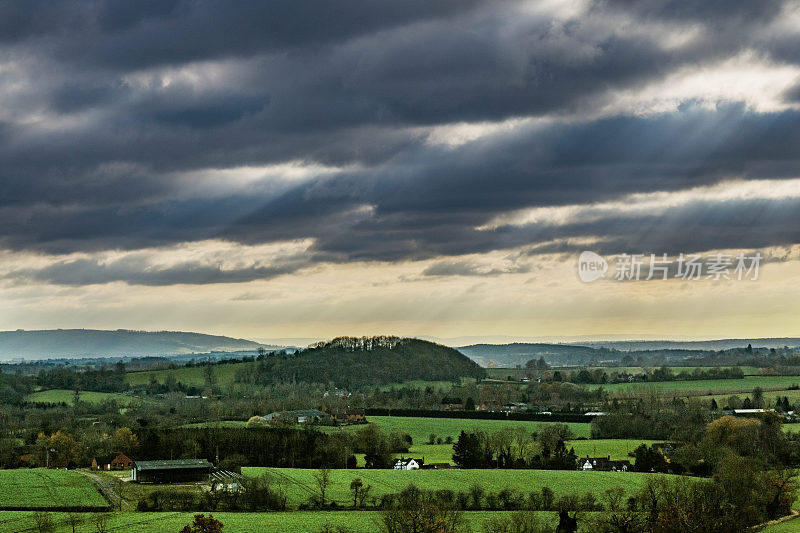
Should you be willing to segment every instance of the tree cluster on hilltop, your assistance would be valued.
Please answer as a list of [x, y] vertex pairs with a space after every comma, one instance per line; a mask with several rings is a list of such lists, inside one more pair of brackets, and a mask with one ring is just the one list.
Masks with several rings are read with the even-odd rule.
[[318, 343], [291, 355], [265, 357], [254, 365], [243, 369], [237, 374], [237, 381], [264, 385], [285, 382], [305, 382], [328, 383], [348, 389], [355, 389], [416, 380], [433, 381], [456, 381], [463, 377], [482, 379], [485, 375], [485, 370], [455, 349], [418, 339], [403, 339], [391, 337], [350, 338], [344, 337], [325, 343]]

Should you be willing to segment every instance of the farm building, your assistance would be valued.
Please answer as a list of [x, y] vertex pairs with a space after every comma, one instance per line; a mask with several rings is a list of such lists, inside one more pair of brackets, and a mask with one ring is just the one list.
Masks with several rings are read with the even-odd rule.
[[585, 471], [595, 470], [596, 471], [605, 471], [626, 472], [631, 469], [631, 463], [627, 460], [611, 460], [609, 456], [592, 458], [588, 456], [578, 461], [579, 469]]
[[751, 416], [763, 414], [772, 412], [776, 412], [774, 409], [752, 408], [750, 409], [734, 409], [732, 413], [736, 416]]
[[421, 468], [426, 469], [433, 469], [435, 470], [448, 469], [452, 466], [448, 463], [426, 463], [422, 465], [421, 464]]
[[346, 423], [358, 423], [365, 422], [365, 411], [362, 409], [349, 409], [344, 411], [335, 413], [334, 417], [337, 422], [345, 424]]
[[406, 459], [402, 458], [396, 461], [393, 467], [394, 470], [418, 470], [421, 466], [423, 462], [422, 460], [417, 460], [410, 458]]
[[301, 424], [328, 421], [333, 419], [329, 414], [316, 409], [308, 409], [306, 410], [280, 411], [271, 413], [262, 417], [268, 422], [281, 422]]
[[178, 460], [136, 461], [131, 471], [131, 479], [136, 482], [143, 483], [169, 483], [203, 481], [207, 480], [213, 468], [212, 464], [205, 459], [186, 459]]
[[134, 461], [124, 454], [121, 453], [114, 455], [93, 457], [91, 466], [92, 470], [127, 470], [133, 468]]

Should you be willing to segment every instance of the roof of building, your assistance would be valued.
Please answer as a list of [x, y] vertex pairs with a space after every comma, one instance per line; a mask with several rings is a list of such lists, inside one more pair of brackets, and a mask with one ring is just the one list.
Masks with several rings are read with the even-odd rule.
[[109, 464], [113, 462], [117, 459], [122, 457], [122, 458], [130, 460], [128, 456], [120, 452], [121, 453], [117, 453], [106, 455], [98, 455], [94, 456], [94, 458], [98, 464]]
[[206, 459], [184, 459], [180, 460], [164, 460], [142, 461], [135, 461], [135, 468], [138, 470], [153, 470], [176, 469], [207, 468], [212, 468], [213, 465]]

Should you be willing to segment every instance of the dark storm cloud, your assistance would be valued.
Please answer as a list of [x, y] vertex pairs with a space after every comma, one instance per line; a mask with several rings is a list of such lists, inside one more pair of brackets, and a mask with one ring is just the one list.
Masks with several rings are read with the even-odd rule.
[[632, 11], [645, 18], [655, 18], [684, 21], [697, 21], [711, 25], [715, 25], [737, 21], [750, 24], [768, 21], [780, 14], [782, 7], [787, 3], [783, 0], [762, 0], [755, 2], [748, 0], [604, 0], [596, 5], [626, 12]]
[[[536, 245], [544, 252], [555, 240], [593, 234], [610, 248], [646, 238], [670, 248], [720, 246], [685, 229], [695, 215], [680, 211], [629, 230], [629, 220], [608, 218], [598, 224], [475, 230], [502, 213], [526, 207], [577, 204], [614, 199], [633, 192], [674, 191], [731, 178], [754, 179], [800, 177], [800, 112], [757, 113], [733, 102], [710, 110], [687, 101], [676, 113], [591, 119], [596, 109], [615, 103], [619, 91], [634, 92], [685, 67], [704, 67], [751, 49], [777, 61], [800, 61], [791, 51], [798, 34], [767, 35], [765, 28], [779, 17], [784, 1], [736, 2], [609, 1], [592, 3], [588, 12], [573, 18], [537, 12], [519, 1], [454, 0], [399, 2], [356, 0], [340, 2], [87, 1], [43, 2], [0, 2], [0, 68], [0, 109], [0, 241], [7, 248], [55, 253], [145, 248], [218, 238], [250, 244], [309, 238], [315, 243], [303, 266], [325, 261], [422, 259]], [[280, 273], [252, 267], [237, 273], [189, 263], [142, 275], [143, 264], [107, 265], [86, 261], [54, 264], [45, 272], [16, 272], [21, 277], [71, 284], [118, 280], [144, 284], [243, 282]], [[342, 168], [280, 187], [221, 185], [212, 196], [193, 180], [192, 172], [281, 164], [292, 160]], [[455, 147], [428, 144], [425, 127], [495, 120], [547, 118]], [[750, 216], [752, 244], [799, 242], [793, 232], [773, 222], [794, 220], [776, 204], [776, 216]], [[484, 272], [446, 259], [426, 274]], [[665, 46], [663, 38], [677, 36], [692, 24], [703, 29], [682, 46]], [[737, 228], [728, 204], [707, 207], [731, 228]], [[737, 232], [720, 228], [723, 242]]]
[[[694, 253], [720, 249], [755, 249], [774, 246], [784, 247], [800, 242], [800, 198], [790, 198], [782, 200], [739, 199], [722, 202], [698, 201], [668, 210], [665, 214], [609, 216], [598, 221], [573, 223], [557, 227], [508, 229], [509, 232], [523, 234], [516, 237], [521, 243], [525, 240], [547, 242], [555, 239], [557, 243], [535, 248], [534, 254], [553, 252], [558, 253], [578, 252], [587, 248], [602, 254], [635, 253], [676, 255], [680, 253]], [[563, 243], [569, 238], [594, 236], [600, 239], [596, 245], [571, 245]]]
[[127, 259], [108, 264], [88, 259], [62, 261], [40, 269], [25, 269], [13, 271], [3, 277], [17, 281], [42, 282], [70, 286], [78, 286], [116, 282], [150, 286], [161, 286], [179, 284], [201, 285], [219, 283], [238, 283], [274, 277], [295, 272], [310, 265], [307, 260], [272, 266], [255, 266], [233, 269], [226, 269], [197, 262], [188, 262], [169, 267], [153, 268], [147, 261], [139, 259]]
[[[689, 107], [679, 113], [649, 118], [619, 118], [570, 125], [534, 126], [458, 147], [414, 146], [400, 152], [388, 163], [303, 182], [273, 197], [238, 195], [212, 199], [200, 198], [139, 204], [100, 205], [83, 209], [39, 209], [23, 221], [17, 221], [17, 211], [0, 212], [0, 231], [8, 247], [60, 251], [142, 247], [221, 237], [251, 244], [302, 238], [317, 238], [316, 249], [344, 258], [390, 260], [481, 252], [521, 245], [532, 236], [511, 231], [477, 232], [473, 229], [499, 214], [524, 207], [576, 204], [610, 200], [631, 192], [673, 191], [713, 183], [731, 175], [742, 178], [795, 178], [800, 172], [796, 147], [800, 142], [800, 111], [758, 115], [735, 105], [711, 111]], [[143, 189], [139, 174], [132, 173], [132, 194], [158, 194], [159, 175], [151, 175], [152, 189]], [[111, 200], [114, 194], [96, 185], [96, 197]], [[56, 189], [55, 194], [67, 196], [75, 191]]]
[[0, 8], [0, 42], [17, 43], [34, 40], [49, 48], [59, 59], [73, 63], [98, 64], [111, 69], [125, 69], [230, 56], [247, 55], [293, 47], [318, 46], [351, 38], [378, 30], [466, 11], [478, 4], [481, 0], [413, 0], [400, 3], [381, 0], [346, 0], [334, 3], [326, 0], [279, 0], [267, 2], [252, 0], [237, 1], [153, 0], [132, 3], [126, 0], [65, 0], [61, 1], [27, 0], [23, 2], [4, 2]]

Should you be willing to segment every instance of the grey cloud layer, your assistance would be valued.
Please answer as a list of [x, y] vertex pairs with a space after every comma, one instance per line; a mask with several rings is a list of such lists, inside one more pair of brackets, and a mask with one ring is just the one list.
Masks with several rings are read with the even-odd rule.
[[[441, 0], [397, 3], [372, 0], [289, 2], [157, 1], [4, 2], [0, 11], [0, 87], [0, 165], [0, 242], [7, 248], [55, 253], [144, 248], [215, 238], [251, 244], [305, 238], [316, 239], [306, 260], [284, 271], [249, 268], [237, 274], [189, 263], [169, 271], [144, 273], [142, 265], [130, 264], [113, 269], [93, 262], [58, 262], [46, 270], [17, 272], [19, 276], [68, 284], [115, 281], [149, 284], [243, 281], [280, 274], [322, 261], [423, 259], [534, 245], [541, 251], [564, 246], [550, 241], [585, 236], [597, 237], [606, 251], [638, 245], [665, 252], [698, 250], [744, 242], [753, 247], [800, 242], [792, 200], [755, 207], [733, 203], [685, 207], [651, 219], [608, 218], [596, 223], [475, 230], [499, 214], [519, 208], [596, 202], [635, 192], [684, 189], [729, 178], [754, 179], [799, 177], [800, 112], [756, 113], [735, 102], [708, 109], [688, 102], [676, 113], [591, 119], [594, 109], [614, 102], [619, 90], [634, 91], [681, 68], [707, 65], [752, 49], [776, 62], [800, 62], [792, 47], [800, 33], [771, 34], [768, 29], [788, 2], [594, 2], [583, 16], [567, 18], [526, 10], [523, 2]], [[199, 170], [279, 164], [289, 160], [338, 166], [343, 169], [270, 192], [231, 185], [230, 194], [204, 197], [185, 176]], [[453, 148], [427, 143], [424, 128], [461, 122], [496, 121], [529, 117], [548, 119]], [[697, 24], [702, 28], [695, 40], [668, 48], [663, 41]], [[786, 94], [786, 101], [797, 101], [796, 89]]]

